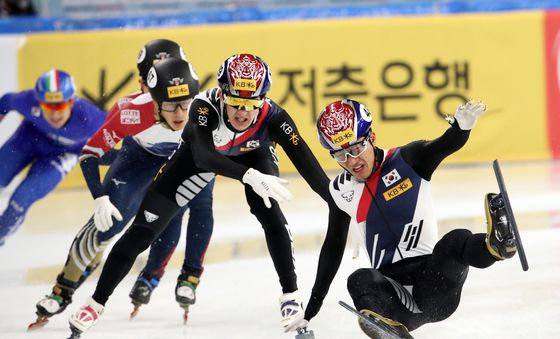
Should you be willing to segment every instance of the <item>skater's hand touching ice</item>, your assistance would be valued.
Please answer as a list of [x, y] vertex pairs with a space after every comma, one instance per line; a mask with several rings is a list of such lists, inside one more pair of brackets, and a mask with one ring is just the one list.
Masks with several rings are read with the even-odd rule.
[[302, 299], [300, 294], [297, 290], [290, 293], [286, 293], [281, 296], [279, 300], [280, 305], [281, 317], [281, 322], [284, 329], [284, 332], [288, 332], [307, 327], [308, 321], [304, 319], [304, 312]]
[[293, 319], [290, 323], [286, 322], [282, 325], [284, 325], [284, 332], [296, 331], [298, 329], [302, 329], [307, 328], [309, 321], [305, 319], [304, 320], [303, 315], [301, 317]]

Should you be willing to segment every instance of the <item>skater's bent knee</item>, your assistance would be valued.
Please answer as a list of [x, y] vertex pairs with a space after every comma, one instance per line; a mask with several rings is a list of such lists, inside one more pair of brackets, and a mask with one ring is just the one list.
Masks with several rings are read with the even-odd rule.
[[385, 280], [385, 277], [378, 271], [374, 269], [368, 268], [360, 268], [352, 273], [348, 278], [347, 283], [347, 287], [350, 294], [355, 294], [365, 290]]
[[156, 234], [151, 229], [144, 227], [132, 227], [120, 238], [115, 245], [112, 251], [117, 253], [121, 252], [125, 255], [130, 255], [135, 257], [148, 248], [152, 242], [156, 238]]
[[443, 236], [436, 246], [449, 248], [454, 249], [463, 247], [468, 238], [472, 236], [472, 231], [465, 229], [456, 229], [449, 232]]

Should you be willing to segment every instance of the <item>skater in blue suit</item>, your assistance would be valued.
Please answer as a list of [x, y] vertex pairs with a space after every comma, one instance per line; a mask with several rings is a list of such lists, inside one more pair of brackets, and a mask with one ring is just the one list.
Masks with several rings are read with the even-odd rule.
[[0, 190], [6, 187], [16, 175], [30, 164], [29, 172], [10, 197], [7, 207], [0, 216], [0, 246], [4, 243], [7, 237], [16, 231], [23, 221], [27, 212], [31, 205], [51, 192], [76, 164], [81, 150], [89, 138], [103, 123], [106, 113], [87, 101], [75, 96], [76, 88], [72, 76], [61, 70], [53, 69], [43, 74], [37, 79], [35, 88], [17, 93], [7, 93], [0, 98], [0, 122], [9, 111], [15, 111], [22, 115], [24, 119], [19, 127], [0, 149]]

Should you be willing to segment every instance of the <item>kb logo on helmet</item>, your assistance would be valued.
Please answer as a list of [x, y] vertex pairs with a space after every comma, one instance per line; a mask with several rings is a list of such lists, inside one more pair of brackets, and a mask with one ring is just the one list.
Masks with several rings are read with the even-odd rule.
[[187, 96], [190, 94], [189, 89], [187, 84], [182, 84], [184, 85], [172, 86], [167, 87], [167, 92], [170, 99], [178, 97]]
[[336, 145], [339, 146], [343, 145], [349, 142], [349, 140], [352, 140], [354, 136], [353, 130], [350, 128], [336, 134], [331, 137], [332, 142]]
[[235, 79], [235, 83], [234, 83], [233, 87], [235, 90], [248, 91], [255, 91], [257, 86], [256, 85], [256, 80], [250, 79]]

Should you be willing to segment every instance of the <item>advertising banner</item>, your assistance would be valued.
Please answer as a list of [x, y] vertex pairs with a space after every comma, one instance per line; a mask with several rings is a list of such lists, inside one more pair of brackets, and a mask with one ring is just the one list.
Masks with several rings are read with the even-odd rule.
[[[402, 145], [414, 140], [435, 138], [443, 133], [448, 125], [443, 116], [453, 113], [458, 105], [470, 98], [484, 100], [490, 109], [476, 125], [466, 146], [448, 159], [447, 163], [488, 162], [496, 158], [504, 160], [547, 159], [549, 155], [544, 89], [543, 52], [543, 12], [516, 12], [501, 14], [484, 14], [441, 16], [344, 19], [318, 21], [257, 23], [155, 29], [45, 34], [30, 34], [19, 52], [19, 78], [22, 88], [32, 86], [38, 74], [49, 68], [58, 67], [75, 75], [80, 95], [107, 109], [119, 97], [137, 89], [136, 58], [141, 47], [149, 40], [162, 37], [174, 40], [181, 44], [198, 72], [203, 89], [215, 87], [218, 67], [229, 55], [245, 52], [257, 54], [269, 63], [274, 79], [269, 97], [284, 107], [295, 120], [301, 135], [310, 146], [325, 169], [338, 169], [337, 165], [319, 145], [315, 131], [315, 118], [328, 103], [343, 98], [351, 98], [363, 102], [373, 114], [373, 127], [377, 135], [378, 146], [386, 148]], [[287, 157], [281, 153], [281, 172], [293, 171], [293, 166]]]

